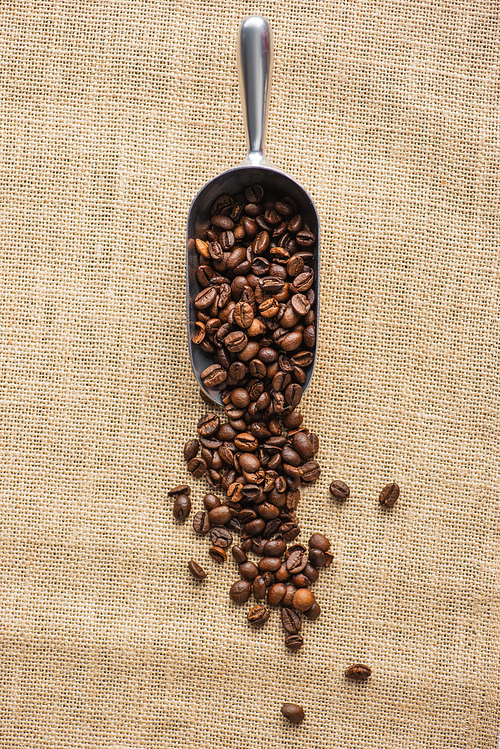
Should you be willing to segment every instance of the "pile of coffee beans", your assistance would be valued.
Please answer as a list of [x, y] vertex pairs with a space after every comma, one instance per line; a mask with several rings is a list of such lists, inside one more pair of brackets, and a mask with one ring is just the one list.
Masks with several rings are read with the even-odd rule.
[[[303, 425], [303, 416], [296, 410], [301, 401], [307, 368], [313, 363], [316, 337], [314, 256], [317, 238], [291, 197], [268, 194], [256, 183], [237, 196], [221, 195], [212, 206], [209, 228], [191, 243], [198, 253], [197, 279], [201, 289], [193, 301], [197, 314], [191, 340], [214, 360], [201, 374], [204, 387], [221, 392], [226, 420], [213, 411], [203, 415], [198, 424], [197, 437], [186, 442], [183, 453], [190, 472], [197, 478], [205, 477], [211, 489], [224, 492], [223, 500], [211, 492], [204, 497], [203, 508], [196, 513], [192, 524], [197, 533], [210, 536], [210, 557], [223, 564], [230, 548], [240, 576], [230, 589], [231, 601], [244, 604], [253, 593], [256, 603], [248, 613], [248, 622], [258, 628], [269, 619], [269, 607], [281, 605], [286, 647], [297, 651], [302, 645], [301, 614], [312, 620], [318, 618], [321, 610], [310, 588], [319, 576], [319, 569], [331, 565], [330, 541], [320, 533], [312, 534], [308, 548], [294, 541], [300, 533], [296, 512], [300, 497], [300, 486], [313, 484], [320, 476], [320, 467], [315, 458], [319, 448], [319, 438]], [[178, 487], [173, 515], [183, 521], [191, 506], [187, 489]], [[202, 580], [201, 572], [191, 564], [191, 575]]]

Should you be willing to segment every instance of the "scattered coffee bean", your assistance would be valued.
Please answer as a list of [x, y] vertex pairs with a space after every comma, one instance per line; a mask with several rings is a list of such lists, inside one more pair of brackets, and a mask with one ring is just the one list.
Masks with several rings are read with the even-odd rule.
[[191, 502], [189, 496], [182, 494], [178, 494], [174, 502], [173, 509], [173, 514], [176, 519], [181, 521], [186, 519], [189, 514], [191, 510]]
[[303, 587], [298, 589], [294, 596], [293, 601], [293, 606], [298, 610], [304, 612], [311, 608], [315, 601], [315, 598], [313, 594], [308, 588]]
[[[230, 547], [232, 543], [233, 539], [232, 534], [225, 528], [221, 526], [216, 526], [211, 528], [210, 533], [210, 539], [213, 545], [213, 546], [225, 549]], [[208, 514], [210, 519], [210, 512], [209, 514]]]
[[302, 621], [299, 614], [292, 609], [287, 607], [283, 607], [281, 611], [281, 615], [282, 623], [283, 627], [287, 633], [291, 634], [295, 634], [300, 632], [302, 625]]
[[189, 486], [184, 484], [185, 485], [179, 485], [168, 491], [168, 496], [174, 496], [178, 494], [183, 494], [189, 496], [191, 492], [191, 490]]
[[251, 608], [248, 614], [248, 620], [250, 624], [254, 627], [258, 628], [262, 627], [269, 618], [270, 614], [270, 610], [266, 607], [260, 604], [258, 604]]
[[356, 664], [347, 668], [345, 672], [345, 676], [349, 679], [359, 681], [367, 679], [372, 673], [371, 669], [367, 666], [362, 664]]
[[222, 563], [226, 561], [226, 552], [224, 548], [218, 546], [214, 546], [209, 550], [209, 554], [214, 561], [218, 563]]
[[281, 712], [285, 718], [287, 718], [290, 722], [294, 724], [298, 724], [302, 722], [305, 718], [304, 710], [300, 705], [293, 703], [284, 703], [281, 708]]
[[188, 561], [188, 568], [192, 576], [197, 580], [202, 580], [206, 578], [207, 574], [200, 565], [193, 560]]
[[379, 500], [380, 504], [386, 507], [391, 508], [393, 507], [398, 499], [400, 494], [400, 490], [399, 486], [395, 483], [391, 483], [384, 487], [381, 492], [379, 496]]
[[310, 549], [318, 549], [324, 552], [329, 551], [331, 544], [329, 539], [320, 533], [313, 533], [310, 538], [308, 544]]
[[241, 604], [246, 602], [249, 598], [251, 593], [252, 587], [249, 581], [245, 580], [238, 580], [231, 586], [229, 594], [231, 599], [234, 603]]
[[193, 519], [193, 528], [195, 532], [201, 535], [205, 535], [210, 529], [210, 522], [208, 518], [208, 513], [202, 511], [198, 511], [195, 515]]
[[329, 489], [332, 496], [339, 501], [343, 501], [349, 497], [350, 493], [350, 489], [347, 484], [340, 480], [334, 480], [330, 485]]
[[288, 634], [285, 639], [285, 646], [289, 649], [294, 652], [298, 651], [303, 645], [303, 638], [301, 634]]

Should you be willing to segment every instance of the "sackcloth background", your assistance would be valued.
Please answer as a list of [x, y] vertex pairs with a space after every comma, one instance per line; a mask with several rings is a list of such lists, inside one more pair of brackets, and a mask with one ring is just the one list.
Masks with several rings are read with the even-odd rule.
[[[312, 749], [495, 748], [499, 726], [499, 402], [498, 369], [499, 249], [498, 6], [494, 1], [284, 0], [257, 3], [241, 0], [3, 1], [1, 13], [1, 460], [1, 711], [1, 749], [281, 748]], [[252, 11], [264, 13], [274, 30], [275, 58], [268, 127], [268, 157], [303, 183], [315, 199], [322, 221], [322, 308], [318, 367], [302, 407], [306, 424], [320, 436], [321, 480], [305, 491], [298, 512], [305, 538], [315, 529], [331, 536], [336, 559], [314, 587], [324, 614], [317, 622], [305, 622], [305, 648], [296, 654], [286, 652], [277, 612], [261, 632], [248, 629], [246, 611], [229, 603], [227, 590], [236, 577], [232, 560], [220, 569], [207, 557], [208, 541], [172, 519], [168, 488], [188, 478], [181, 451], [205, 409], [189, 366], [185, 328], [185, 222], [191, 199], [205, 181], [244, 158], [245, 144], [237, 81], [235, 44], [240, 20]], [[391, 513], [379, 509], [378, 492], [393, 479], [401, 485], [401, 500]], [[374, 675], [364, 684], [345, 683], [343, 670], [355, 661], [370, 664]], [[287, 724], [278, 711], [285, 700], [302, 703], [307, 719], [300, 727]], [[327, 487], [334, 477], [349, 482], [352, 496], [342, 507], [331, 501]], [[190, 579], [185, 564], [195, 557], [210, 573], [202, 586]], [[201, 507], [205, 483], [192, 479], [193, 513]]]

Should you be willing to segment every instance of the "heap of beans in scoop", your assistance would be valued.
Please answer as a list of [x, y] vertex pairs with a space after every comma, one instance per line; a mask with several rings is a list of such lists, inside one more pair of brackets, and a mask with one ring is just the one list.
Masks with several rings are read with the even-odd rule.
[[[253, 592], [256, 603], [247, 614], [251, 626], [262, 626], [270, 616], [269, 606], [280, 606], [287, 647], [297, 651], [302, 645], [301, 614], [316, 620], [321, 612], [310, 587], [319, 577], [319, 569], [331, 565], [330, 541], [320, 533], [313, 533], [307, 547], [296, 542], [300, 529], [296, 515], [301, 486], [315, 483], [321, 472], [315, 456], [318, 451], [318, 437], [303, 425], [303, 416], [296, 410], [301, 401], [307, 368], [312, 364], [316, 334], [314, 272], [310, 264], [316, 250], [316, 236], [304, 220], [292, 198], [267, 194], [256, 183], [237, 196], [222, 195], [212, 204], [210, 228], [193, 242], [199, 255], [197, 276], [201, 289], [193, 302], [198, 314], [192, 340], [214, 359], [201, 375], [204, 387], [221, 391], [226, 421], [213, 412], [206, 413], [198, 422], [198, 437], [185, 444], [184, 453], [190, 472], [197, 478], [205, 477], [211, 489], [225, 493], [223, 501], [213, 493], [205, 494], [202, 510], [195, 514], [193, 525], [196, 532], [211, 537], [210, 557], [218, 562], [225, 562], [229, 547], [241, 577], [231, 586], [230, 597], [236, 603], [246, 603]], [[188, 486], [174, 488], [174, 516], [183, 520], [191, 510]], [[205, 578], [204, 570], [193, 560], [188, 567], [196, 580]], [[232, 547], [234, 534], [240, 538]]]

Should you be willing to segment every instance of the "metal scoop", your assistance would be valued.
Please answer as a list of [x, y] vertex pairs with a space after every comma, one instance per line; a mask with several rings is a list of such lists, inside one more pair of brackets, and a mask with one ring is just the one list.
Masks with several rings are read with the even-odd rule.
[[[196, 237], [202, 237], [210, 225], [210, 209], [215, 200], [223, 194], [236, 195], [255, 183], [278, 195], [289, 196], [297, 203], [298, 209], [317, 238], [317, 250], [310, 264], [315, 273], [315, 303], [316, 327], [319, 319], [319, 276], [320, 270], [319, 247], [319, 218], [313, 202], [305, 190], [294, 180], [282, 170], [274, 167], [264, 155], [264, 147], [269, 95], [269, 83], [272, 64], [272, 45], [271, 30], [267, 21], [258, 14], [243, 20], [240, 29], [238, 51], [238, 65], [243, 112], [248, 141], [248, 155], [240, 165], [227, 170], [207, 183], [197, 194], [190, 207], [187, 225], [187, 315], [189, 350], [192, 368], [201, 389], [213, 401], [222, 405], [221, 393], [204, 385], [200, 374], [213, 363], [213, 358], [191, 342], [198, 314], [193, 302], [201, 287], [196, 276], [199, 260], [194, 241]], [[306, 369], [305, 391], [311, 379], [316, 359], [317, 343], [313, 349], [314, 358], [312, 364]]]

